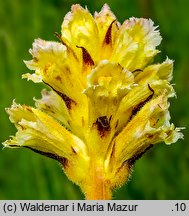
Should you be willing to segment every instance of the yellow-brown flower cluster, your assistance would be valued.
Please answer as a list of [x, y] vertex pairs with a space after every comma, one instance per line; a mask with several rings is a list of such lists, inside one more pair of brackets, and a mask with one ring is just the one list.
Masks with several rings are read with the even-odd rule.
[[170, 121], [168, 98], [176, 95], [170, 82], [172, 78], [173, 61], [168, 59], [162, 63], [152, 64], [153, 57], [159, 52], [156, 48], [161, 43], [161, 35], [151, 20], [140, 18], [130, 18], [121, 25], [106, 4], [99, 13], [95, 13], [93, 17], [88, 10], [83, 8], [79, 5], [73, 5], [70, 12], [65, 17], [61, 29], [61, 35], [57, 34], [60, 42], [52, 42], [36, 39], [30, 52], [34, 59], [25, 62], [28, 68], [35, 71], [33, 74], [26, 74], [22, 76], [34, 82], [44, 82], [51, 90], [42, 90], [42, 99], [36, 101], [36, 108], [13, 103], [12, 107], [7, 109], [11, 122], [15, 124], [18, 131], [14, 137], [4, 143], [5, 147], [25, 147], [43, 155], [56, 159], [62, 164], [66, 174], [71, 180], [80, 186], [88, 199], [110, 199], [112, 189], [122, 185], [127, 179], [131, 168], [135, 161], [153, 145], [162, 141], [169, 144], [177, 141], [182, 135], [179, 131]]

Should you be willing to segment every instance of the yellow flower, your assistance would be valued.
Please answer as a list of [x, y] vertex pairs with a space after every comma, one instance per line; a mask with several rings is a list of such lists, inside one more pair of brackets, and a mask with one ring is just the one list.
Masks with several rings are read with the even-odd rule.
[[51, 90], [42, 90], [42, 99], [36, 101], [36, 109], [25, 105], [21, 106], [13, 102], [12, 107], [7, 109], [11, 122], [15, 124], [18, 131], [14, 137], [4, 142], [5, 147], [25, 147], [43, 155], [56, 159], [61, 163], [67, 176], [74, 182], [80, 186], [87, 199], [110, 199], [112, 189], [122, 185], [128, 178], [131, 168], [136, 160], [155, 144], [164, 141], [167, 145], [175, 142], [183, 136], [175, 126], [169, 122], [170, 118], [168, 98], [176, 95], [170, 82], [172, 78], [173, 61], [168, 59], [162, 63], [152, 64], [153, 57], [159, 52], [156, 48], [161, 43], [161, 35], [150, 19], [136, 18], [130, 18], [121, 25], [106, 4], [99, 13], [95, 13], [94, 18], [88, 11], [77, 4], [72, 6], [71, 11], [66, 15], [62, 24], [61, 35], [56, 34], [61, 42], [52, 42], [36, 39], [30, 52], [33, 58], [31, 61], [25, 61], [28, 68], [36, 72], [32, 74], [24, 74], [23, 77], [34, 82], [44, 82]]

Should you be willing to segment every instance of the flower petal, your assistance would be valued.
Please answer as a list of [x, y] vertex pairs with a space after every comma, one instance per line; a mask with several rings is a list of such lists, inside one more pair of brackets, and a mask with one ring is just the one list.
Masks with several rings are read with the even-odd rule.
[[70, 131], [82, 139], [85, 139], [86, 133], [85, 131], [88, 126], [88, 118], [87, 107], [86, 107], [82, 104], [76, 104], [78, 105], [71, 108], [73, 109], [68, 110], [66, 104], [62, 99], [61, 97], [57, 95], [54, 91], [49, 91], [43, 90], [42, 93], [42, 99], [38, 100], [34, 100], [36, 101], [36, 107], [54, 118], [61, 124]]
[[69, 114], [66, 106], [62, 99], [53, 91], [42, 90], [42, 99], [39, 100], [35, 99], [35, 104], [37, 108], [46, 113], [54, 118], [70, 130], [70, 125], [68, 124]]
[[[82, 89], [83, 91], [82, 77], [80, 71], [80, 67], [76, 60], [68, 58], [71, 57], [67, 51], [66, 47], [60, 43], [54, 42], [48, 42], [40, 39], [36, 39], [33, 44], [33, 49], [30, 51], [34, 59], [30, 61], [25, 61], [25, 62], [29, 69], [36, 70], [35, 75], [25, 74], [24, 78], [32, 79], [35, 82], [40, 80], [46, 83], [57, 91], [65, 95], [75, 101], [81, 100], [82, 103], [83, 101], [81, 94]], [[77, 88], [77, 91], [73, 92], [73, 88], [75, 91]]]
[[120, 25], [117, 21], [115, 16], [111, 11], [108, 5], [106, 4], [105, 3], [102, 9], [99, 13], [95, 12], [94, 18], [98, 28], [99, 36], [99, 40], [101, 47], [101, 51], [100, 54], [99, 52], [101, 59], [109, 59], [109, 58], [111, 55], [113, 45], [115, 42], [117, 35], [118, 30], [118, 26]]
[[144, 84], [154, 81], [152, 80], [157, 80], [159, 79], [164, 80], [171, 81], [172, 77], [173, 65], [173, 61], [167, 58], [163, 63], [159, 64], [150, 65], [143, 70], [144, 71], [139, 72], [137, 76], [135, 78], [136, 83]]
[[92, 58], [92, 59], [96, 61], [98, 59], [99, 47], [98, 34], [98, 30], [95, 22], [94, 19], [87, 9], [82, 8], [80, 5], [77, 4], [72, 6], [71, 11], [66, 15], [62, 24], [61, 33], [62, 31], [62, 40], [77, 53], [76, 46], [85, 48]]
[[109, 118], [114, 115], [120, 103], [120, 99], [124, 97], [130, 90], [133, 84], [134, 80], [133, 74], [128, 71], [123, 69], [120, 65], [105, 60], [101, 61], [88, 77], [88, 88], [83, 92], [88, 96], [89, 102], [89, 107], [91, 119], [89, 124], [93, 124], [97, 119], [98, 117], [102, 116], [106, 116]]
[[159, 142], [164, 141], [167, 143], [171, 142], [171, 143], [176, 141], [180, 138], [182, 138], [182, 134], [172, 125], [171, 126], [169, 122], [170, 118], [168, 110], [168, 106], [166, 92], [164, 94], [152, 100], [143, 107], [139, 112], [127, 125], [112, 142], [112, 149], [114, 145], [113, 155], [111, 159], [114, 160], [115, 168], [117, 165], [117, 168], [123, 165], [124, 162], [130, 163], [134, 163], [134, 160], [137, 159], [137, 155], [139, 155], [144, 152], [150, 145]]
[[99, 31], [99, 35], [101, 43], [102, 43], [104, 39], [108, 29], [113, 21], [117, 19], [116, 18], [114, 14], [112, 12], [107, 4], [103, 4], [105, 5], [103, 6], [101, 11], [99, 13], [95, 12], [94, 18], [97, 25]]
[[[62, 100], [64, 104], [65, 104], [70, 115], [69, 123], [72, 128], [72, 131], [76, 133], [79, 137], [83, 138], [85, 133], [78, 128], [83, 128], [83, 125], [87, 126], [88, 111], [87, 102], [87, 98], [82, 92], [86, 83], [86, 78], [82, 81], [83, 74], [81, 74], [81, 67], [80, 67], [77, 59], [69, 52], [65, 46], [59, 43], [51, 42], [47, 42], [39, 39], [34, 42], [31, 52], [33, 56], [33, 60], [26, 62], [28, 67], [36, 70], [36, 75], [25, 75], [26, 78], [37, 80], [36, 76], [41, 77], [41, 81], [48, 85], [51, 89], [55, 91], [59, 97], [58, 101]], [[61, 114], [65, 115], [65, 112]]]
[[52, 118], [46, 114], [36, 109], [30, 107], [18, 105], [14, 102], [11, 108], [6, 110], [10, 117], [11, 122], [15, 124], [18, 130], [15, 137], [14, 136], [12, 140], [8, 140], [3, 144], [7, 147], [28, 147], [32, 149], [40, 152], [45, 155], [55, 155], [58, 157], [64, 157], [68, 159], [72, 159], [73, 160], [75, 153], [85, 157], [86, 151], [85, 144], [77, 137], [72, 134]]
[[105, 60], [100, 62], [97, 66], [92, 72], [88, 78], [88, 83], [89, 87], [83, 92], [88, 96], [89, 121], [88, 123], [90, 128], [88, 138], [88, 144], [92, 149], [95, 144], [96, 146], [95, 152], [105, 154], [113, 135], [114, 135], [117, 122], [114, 121], [114, 116], [119, 106], [120, 100], [130, 89], [133, 84], [134, 80], [133, 74], [128, 71], [123, 69], [120, 65]]
[[154, 98], [166, 92], [167, 97], [171, 97], [175, 95], [174, 90], [172, 86], [167, 83], [167, 81], [159, 80], [155, 80], [157, 81], [154, 81], [149, 84], [139, 84], [133, 88], [128, 93], [122, 100], [120, 103], [119, 107], [115, 116], [115, 119], [119, 120], [119, 123], [116, 130], [117, 132], [121, 131], [126, 124], [137, 114], [144, 105]]
[[[91, 73], [88, 77], [88, 84], [90, 87], [95, 86], [102, 86], [108, 90], [109, 94], [111, 94], [115, 96], [120, 96], [117, 94], [121, 94], [121, 91], [126, 92], [130, 89], [134, 82], [134, 77], [132, 73], [128, 71], [123, 68], [118, 64], [109, 62], [108, 60], [102, 60], [104, 61], [100, 61], [98, 65], [93, 69]], [[123, 92], [122, 95], [124, 94]]]
[[133, 71], [137, 69], [143, 69], [147, 64], [158, 52], [159, 51], [154, 48], [159, 45], [161, 41], [161, 37], [159, 33], [160, 32], [155, 29], [158, 27], [154, 27], [153, 23], [150, 19], [136, 18], [129, 18], [131, 19], [125, 21], [123, 25], [121, 26], [119, 35], [115, 43], [114, 49], [111, 60], [115, 62], [119, 62], [122, 66], [127, 68], [128, 70]]

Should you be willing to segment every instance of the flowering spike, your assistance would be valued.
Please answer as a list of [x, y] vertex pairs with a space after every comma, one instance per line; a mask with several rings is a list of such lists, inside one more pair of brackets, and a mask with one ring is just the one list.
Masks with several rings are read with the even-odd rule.
[[111, 193], [113, 189], [122, 185], [127, 181], [134, 163], [147, 151], [156, 144], [163, 141], [168, 145], [183, 137], [182, 133], [170, 123], [169, 104], [168, 99], [176, 94], [170, 82], [172, 78], [173, 62], [167, 58], [163, 63], [150, 64], [154, 56], [159, 52], [156, 48], [161, 43], [161, 35], [150, 19], [136, 18], [130, 18], [121, 25], [106, 3], [99, 13], [95, 12], [94, 18], [87, 10], [77, 4], [72, 6], [71, 11], [65, 16], [61, 29], [61, 35], [55, 33], [60, 42], [52, 42], [36, 39], [30, 52], [33, 59], [25, 62], [28, 68], [35, 71], [33, 74], [24, 74], [23, 77], [36, 83], [43, 82], [52, 90], [42, 90], [42, 99], [35, 99], [36, 108], [14, 103], [10, 108], [6, 109], [11, 122], [15, 124], [18, 131], [14, 137], [4, 142], [4, 146], [12, 148], [23, 147], [30, 149], [35, 152], [57, 160], [61, 163], [66, 174], [71, 180], [80, 186], [87, 199], [111, 199]]

